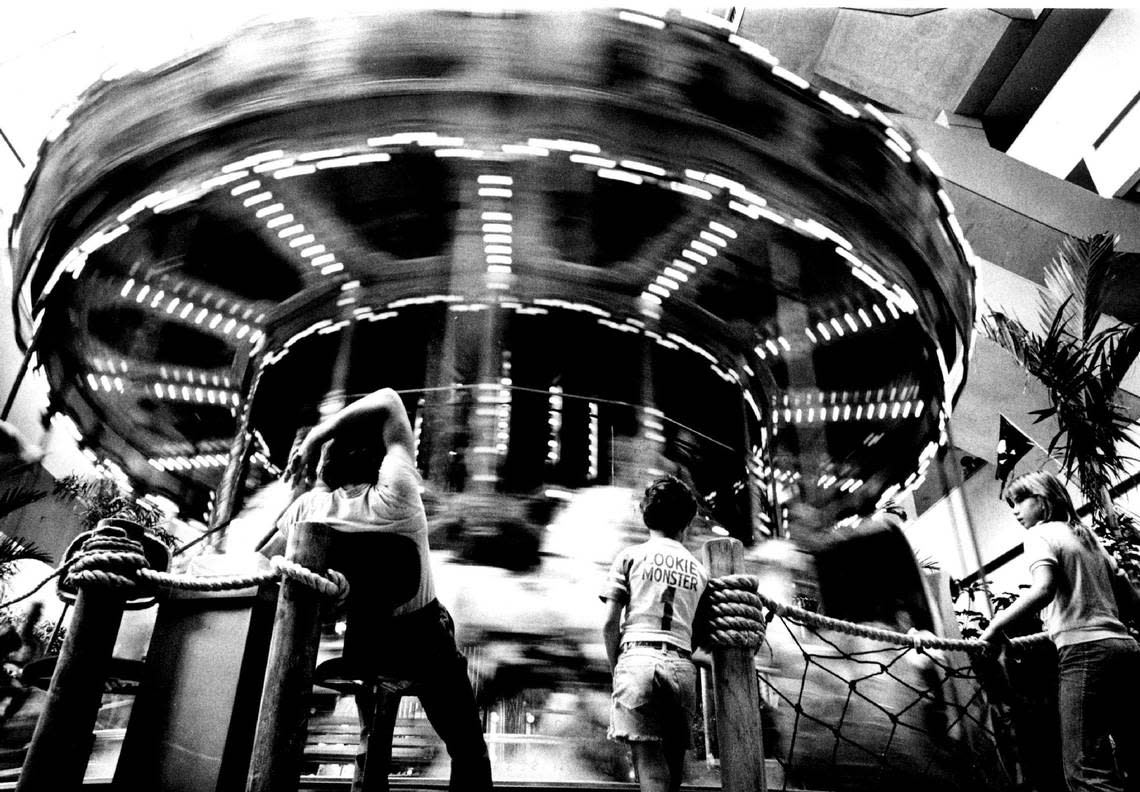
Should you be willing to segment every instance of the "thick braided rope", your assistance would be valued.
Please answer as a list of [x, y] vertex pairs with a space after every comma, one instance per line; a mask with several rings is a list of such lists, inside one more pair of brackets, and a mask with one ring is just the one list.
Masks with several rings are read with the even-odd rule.
[[97, 586], [118, 591], [129, 598], [138, 594], [141, 587], [138, 572], [148, 566], [142, 543], [126, 536], [125, 532], [112, 528], [106, 528], [85, 540], [64, 578], [65, 582], [76, 587]]
[[281, 556], [275, 556], [270, 561], [272, 571], [240, 576], [194, 576], [160, 572], [148, 569], [140, 570], [139, 576], [165, 588], [196, 591], [219, 591], [241, 589], [259, 585], [279, 577], [287, 577], [309, 587], [326, 596], [335, 598], [338, 605], [346, 599], [349, 591], [348, 582], [344, 575], [333, 569], [328, 569], [324, 576], [314, 572]]
[[139, 576], [156, 586], [169, 590], [175, 589], [195, 591], [219, 591], [241, 589], [260, 585], [278, 578], [277, 572], [270, 571], [243, 576], [191, 576], [182, 574], [161, 572], [147, 568], [139, 571]]
[[724, 647], [744, 647], [754, 651], [762, 645], [765, 635], [766, 627], [761, 600], [757, 592], [758, 580], [755, 576], [743, 575], [728, 575], [711, 579], [708, 584], [711, 615], [709, 622], [710, 640], [714, 645]]
[[202, 591], [236, 590], [260, 585], [278, 577], [287, 577], [334, 599], [337, 607], [343, 605], [349, 595], [349, 584], [344, 574], [328, 568], [325, 577], [278, 555], [270, 560], [272, 571], [240, 576], [194, 576], [150, 570], [142, 543], [127, 536], [125, 531], [116, 527], [103, 527], [86, 540], [73, 557], [69, 558], [28, 592], [0, 604], [0, 611], [28, 598], [54, 578], [61, 577], [65, 584], [74, 587], [97, 585], [123, 592], [125, 598], [130, 599], [157, 588]]
[[[920, 650], [929, 649], [960, 651], [971, 653], [983, 653], [991, 649], [989, 642], [973, 639], [956, 639], [942, 638], [925, 634], [907, 634], [845, 621], [825, 616], [758, 594], [759, 600], [772, 612], [807, 626], [826, 629]], [[1046, 632], [1011, 639], [1010, 644], [1018, 649], [1050, 640]]]
[[303, 584], [326, 596], [334, 598], [340, 603], [347, 597], [349, 588], [347, 580], [341, 573], [331, 569], [327, 570], [327, 578], [281, 556], [276, 556], [271, 559], [271, 567], [283, 576]]
[[172, 574], [149, 569], [142, 543], [128, 537], [118, 528], [105, 528], [85, 541], [71, 564], [65, 580], [76, 587], [94, 584], [121, 591], [128, 597], [138, 594], [145, 587], [161, 586], [171, 589], [214, 591], [239, 589], [259, 585], [278, 576], [287, 577], [336, 600], [339, 606], [347, 598], [349, 587], [344, 575], [331, 569], [323, 576], [280, 556], [270, 559], [272, 572], [241, 576], [192, 576]]

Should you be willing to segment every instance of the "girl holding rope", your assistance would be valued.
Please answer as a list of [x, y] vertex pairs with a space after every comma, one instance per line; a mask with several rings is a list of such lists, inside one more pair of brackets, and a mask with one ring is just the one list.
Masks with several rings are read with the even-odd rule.
[[[1009, 484], [1004, 497], [1027, 532], [1024, 547], [1033, 581], [1028, 590], [1009, 608], [997, 614], [980, 638], [996, 645], [1006, 642], [1002, 628], [1033, 611], [1041, 610], [1049, 637], [1057, 647], [1059, 663], [1059, 701], [1063, 767], [1071, 790], [1140, 790], [1140, 646], [1129, 634], [1121, 621], [1114, 593], [1114, 578], [1124, 574], [1088, 528], [1080, 523], [1067, 490], [1055, 474], [1042, 471], [1022, 475]], [[1109, 736], [1117, 747], [1115, 763]]]

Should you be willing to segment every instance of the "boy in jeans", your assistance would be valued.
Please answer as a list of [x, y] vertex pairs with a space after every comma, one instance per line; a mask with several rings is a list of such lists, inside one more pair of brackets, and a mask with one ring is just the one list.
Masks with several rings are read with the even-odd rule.
[[601, 598], [608, 606], [602, 634], [613, 673], [612, 713], [609, 737], [629, 744], [642, 792], [675, 792], [680, 788], [695, 702], [696, 671], [691, 659], [694, 620], [708, 581], [707, 571], [680, 542], [696, 511], [696, 503], [686, 484], [669, 477], [655, 481], [646, 491], [641, 510], [650, 535], [645, 542], [625, 548], [613, 561]]

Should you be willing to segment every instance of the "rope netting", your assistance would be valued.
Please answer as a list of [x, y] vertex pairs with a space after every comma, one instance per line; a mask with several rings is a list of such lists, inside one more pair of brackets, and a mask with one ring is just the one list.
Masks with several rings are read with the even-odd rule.
[[[771, 789], [1007, 789], [1018, 772], [1013, 762], [1009, 721], [991, 692], [1001, 688], [1002, 675], [991, 646], [982, 641], [942, 638], [928, 632], [903, 632], [828, 617], [760, 594], [756, 575], [729, 575], [709, 580], [709, 633], [712, 646], [745, 647], [756, 651], [765, 757], [778, 763], [782, 773], [768, 781]], [[1043, 633], [1012, 640], [1011, 651], [1024, 655], [1049, 642]]]
[[[767, 612], [768, 630], [757, 657], [766, 758], [777, 761], [784, 773], [770, 788], [859, 789], [1008, 789], [1021, 772], [1015, 762], [1009, 715], [1003, 702], [1004, 674], [991, 646], [979, 640], [951, 639], [913, 630], [903, 633], [876, 626], [839, 620], [757, 594]], [[1011, 640], [1011, 653], [1026, 657], [1052, 648], [1047, 636], [1041, 633]]]

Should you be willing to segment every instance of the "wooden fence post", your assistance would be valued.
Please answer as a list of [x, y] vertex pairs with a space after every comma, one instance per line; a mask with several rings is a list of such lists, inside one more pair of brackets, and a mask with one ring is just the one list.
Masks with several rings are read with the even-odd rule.
[[[759, 692], [753, 650], [744, 647], [728, 646], [714, 646], [712, 652], [713, 684], [720, 758], [722, 789], [726, 792], [766, 792]], [[743, 545], [736, 538], [711, 539], [706, 545], [710, 578], [743, 573]]]
[[124, 611], [124, 594], [103, 586], [82, 586], [78, 591], [72, 616], [51, 680], [47, 701], [39, 717], [17, 786], [17, 792], [68, 792], [81, 789], [93, 742], [93, 732], [102, 698], [113, 650]]
[[[320, 635], [320, 612], [323, 595], [300, 582], [285, 577], [281, 584], [267, 664], [266, 673], [246, 788], [247, 792], [294, 792], [298, 789], [303, 750], [307, 732], [308, 704]], [[326, 524], [302, 522], [291, 531], [286, 558], [320, 575], [326, 573], [331, 530]]]

